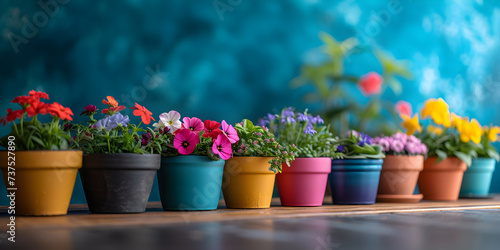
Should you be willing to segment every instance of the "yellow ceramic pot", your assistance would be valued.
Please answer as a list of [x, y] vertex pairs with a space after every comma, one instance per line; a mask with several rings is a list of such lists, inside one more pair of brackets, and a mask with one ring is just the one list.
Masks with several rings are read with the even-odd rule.
[[[82, 165], [82, 151], [73, 150], [63, 151], [45, 151], [15, 151], [15, 186], [9, 185], [8, 176], [9, 169], [7, 167], [8, 162], [14, 161], [8, 158], [8, 152], [4, 151], [0, 152], [0, 166], [7, 189], [8, 194], [15, 191], [15, 211], [16, 215], [32, 215], [36, 216], [63, 215], [67, 213], [78, 170]], [[14, 177], [11, 173], [9, 176]], [[16, 188], [16, 190], [9, 189]]]
[[235, 157], [225, 161], [222, 187], [225, 203], [228, 208], [269, 208], [271, 203], [276, 174], [269, 170], [271, 157]]

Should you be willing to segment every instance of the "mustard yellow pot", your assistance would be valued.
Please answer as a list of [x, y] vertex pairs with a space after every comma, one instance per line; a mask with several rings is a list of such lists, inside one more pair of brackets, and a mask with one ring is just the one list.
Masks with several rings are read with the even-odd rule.
[[227, 208], [269, 208], [271, 203], [275, 180], [276, 174], [269, 170], [271, 157], [234, 157], [225, 161], [222, 186], [222, 190]]
[[[82, 151], [75, 150], [59, 151], [15, 151], [13, 156], [7, 151], [0, 151], [0, 166], [8, 194], [15, 192], [15, 215], [45, 216], [54, 215], [65, 215], [67, 212], [74, 186], [78, 170], [82, 165]], [[15, 162], [15, 170], [8, 169], [8, 164], [13, 161]], [[15, 185], [11, 187], [9, 178], [13, 176]], [[8, 190], [15, 187], [18, 190]], [[15, 172], [15, 174], [8, 174], [8, 172]]]

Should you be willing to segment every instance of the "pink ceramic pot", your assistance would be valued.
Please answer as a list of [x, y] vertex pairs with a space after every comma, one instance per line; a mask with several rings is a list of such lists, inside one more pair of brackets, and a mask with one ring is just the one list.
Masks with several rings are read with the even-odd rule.
[[331, 171], [331, 159], [322, 157], [320, 158], [296, 158], [289, 167], [284, 163], [282, 167], [282, 173], [277, 174], [277, 183], [280, 200], [282, 206], [321, 206], [324, 199], [328, 176]]

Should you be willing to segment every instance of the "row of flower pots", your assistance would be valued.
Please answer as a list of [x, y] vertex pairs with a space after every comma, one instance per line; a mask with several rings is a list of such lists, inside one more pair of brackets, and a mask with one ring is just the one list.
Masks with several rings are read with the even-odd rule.
[[[459, 193], [463, 196], [487, 196], [495, 162], [488, 159], [479, 159], [464, 173], [466, 169], [465, 164], [457, 158], [450, 158], [437, 164], [435, 158], [430, 158], [424, 161], [422, 156], [388, 156], [385, 160], [371, 159], [332, 160], [328, 158], [296, 158], [290, 167], [283, 168], [283, 172], [278, 174], [269, 170], [269, 157], [235, 157], [225, 161], [213, 161], [204, 156], [190, 156], [162, 157], [156, 154], [101, 154], [84, 156], [82, 165], [82, 151], [47, 151], [29, 152], [25, 151], [16, 153], [19, 157], [17, 175], [20, 181], [16, 201], [17, 215], [66, 215], [78, 168], [90, 211], [94, 213], [140, 213], [145, 211], [156, 173], [157, 173], [162, 206], [166, 210], [188, 211], [193, 210], [212, 210], [217, 209], [221, 187], [227, 208], [270, 208], [275, 179], [282, 206], [322, 206], [328, 179], [334, 204], [374, 204], [375, 200], [393, 202], [413, 202], [421, 200], [421, 195], [412, 194], [418, 179], [419, 187], [426, 200], [457, 200]], [[2, 160], [6, 160], [7, 155], [5, 151], [1, 155]], [[7, 176], [3, 167], [3, 176]]]
[[[72, 110], [56, 102], [44, 103], [50, 97], [44, 92], [30, 91], [28, 96], [19, 96], [10, 102], [21, 105], [19, 110], [8, 109], [6, 116], [0, 118], [0, 124], [13, 123], [12, 132], [0, 139], [0, 145], [8, 150], [1, 153], [1, 169], [8, 191], [16, 194], [16, 214], [35, 215], [66, 214], [78, 168], [90, 211], [97, 213], [144, 213], [154, 179], [157, 174], [163, 208], [167, 210], [211, 210], [217, 208], [221, 188], [228, 208], [269, 208], [275, 180], [282, 206], [322, 206], [328, 179], [334, 204], [372, 204], [376, 201], [415, 202], [423, 198], [413, 193], [417, 180], [424, 199], [439, 200], [457, 200], [461, 184], [463, 196], [487, 196], [492, 169], [499, 155], [491, 143], [496, 141], [500, 127], [485, 127], [484, 132], [478, 122], [450, 114], [447, 104], [441, 99], [427, 101], [421, 117], [431, 117], [436, 125], [423, 132], [417, 115], [400, 114], [407, 132], [372, 138], [366, 134], [352, 130], [335, 137], [320, 116], [313, 116], [306, 111], [297, 113], [292, 107], [283, 109], [280, 114], [268, 114], [255, 125], [247, 119], [233, 125], [223, 121], [202, 120], [196, 117], [183, 117], [175, 110], [159, 114], [159, 120], [150, 127], [145, 126], [156, 120], [150, 111], [137, 103], [132, 107], [133, 115], [141, 119], [138, 125], [130, 122], [132, 118], [119, 112], [125, 109], [110, 95], [101, 102], [107, 106], [101, 112], [103, 119], [93, 119], [99, 109], [93, 105], [86, 106], [81, 114], [88, 117], [88, 123], [72, 123]], [[51, 114], [52, 122], [42, 123], [37, 116]], [[462, 177], [467, 165], [470, 169], [462, 184]], [[478, 182], [482, 191], [472, 190]]]

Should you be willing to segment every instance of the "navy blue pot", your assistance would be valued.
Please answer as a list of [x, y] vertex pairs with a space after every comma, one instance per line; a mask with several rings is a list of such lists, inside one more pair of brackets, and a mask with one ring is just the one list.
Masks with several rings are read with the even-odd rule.
[[334, 204], [371, 204], [375, 203], [379, 182], [380, 174], [382, 167], [383, 159], [343, 159], [341, 160], [332, 160], [332, 170], [329, 176], [329, 180], [332, 197]]

